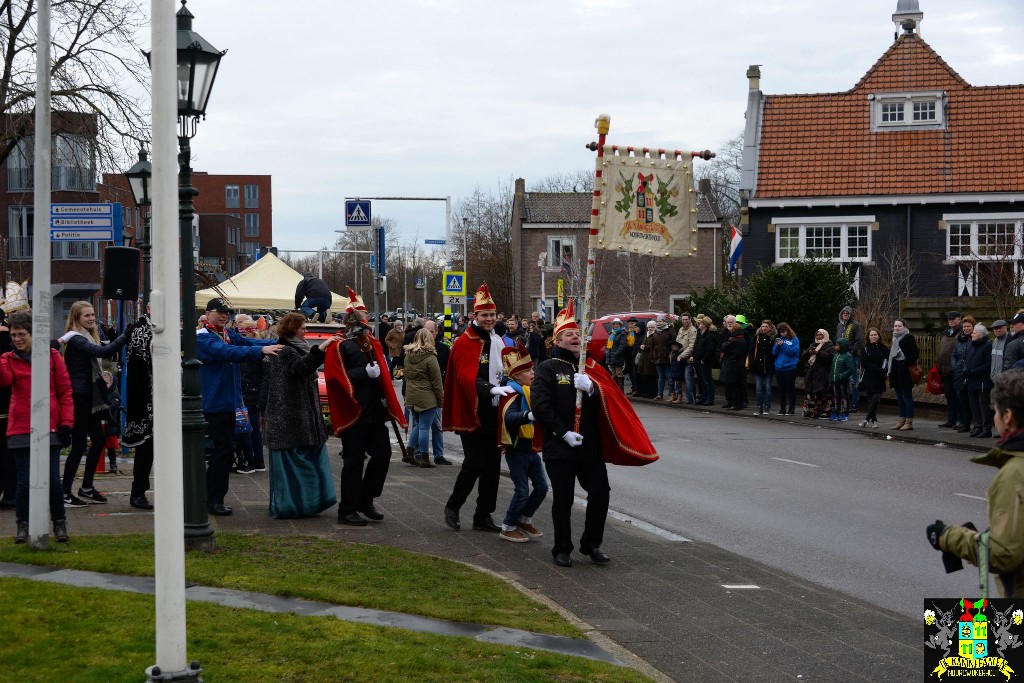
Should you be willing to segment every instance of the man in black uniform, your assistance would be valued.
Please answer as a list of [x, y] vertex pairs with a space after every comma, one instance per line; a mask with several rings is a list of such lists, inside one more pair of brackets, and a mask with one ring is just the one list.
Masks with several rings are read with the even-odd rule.
[[[577, 372], [582, 341], [571, 300], [569, 307], [558, 314], [555, 323], [552, 356], [537, 367], [531, 393], [533, 412], [537, 422], [543, 429], [543, 458], [552, 488], [552, 512], [554, 535], [553, 557], [556, 564], [565, 567], [572, 567], [571, 553], [574, 549], [571, 527], [571, 517], [576, 480], [588, 494], [584, 530], [580, 540], [580, 552], [598, 564], [608, 563], [611, 559], [601, 548], [609, 504], [610, 488], [599, 435], [599, 402], [594, 381], [588, 376]], [[577, 389], [584, 392], [579, 432], [573, 430]]]

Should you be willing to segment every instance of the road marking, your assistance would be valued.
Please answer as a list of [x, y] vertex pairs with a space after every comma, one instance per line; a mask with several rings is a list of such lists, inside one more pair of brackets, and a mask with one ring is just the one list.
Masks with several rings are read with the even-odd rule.
[[[639, 529], [671, 541], [687, 543], [692, 542], [692, 540], [628, 515], [609, 509], [608, 515], [618, 520], [631, 525]], [[587, 500], [575, 495], [575, 503], [585, 509], [587, 505]]]
[[762, 588], [757, 585], [753, 584], [722, 584], [721, 586], [726, 589], [735, 590], [757, 590]]
[[987, 502], [986, 498], [968, 494], [956, 493], [954, 495], [956, 496], [968, 498], [977, 500]]
[[783, 462], [804, 466], [818, 468], [822, 466], [813, 464], [792, 460], [784, 459], [785, 458], [772, 457], [771, 459]]

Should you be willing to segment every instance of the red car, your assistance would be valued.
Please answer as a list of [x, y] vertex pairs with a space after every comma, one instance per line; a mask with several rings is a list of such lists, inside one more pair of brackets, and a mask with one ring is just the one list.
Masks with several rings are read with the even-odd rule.
[[[306, 328], [306, 341], [311, 345], [322, 343], [324, 340], [329, 339], [340, 330], [343, 328], [340, 325], [327, 323], [307, 323]], [[327, 397], [327, 392], [323, 366], [318, 367], [318, 374], [317, 381], [322, 413], [325, 417], [329, 417], [330, 412]]]
[[611, 313], [592, 320], [591, 328], [588, 332], [587, 355], [599, 363], [603, 361], [606, 349], [606, 345], [612, 326], [612, 320], [617, 317], [623, 322], [623, 328], [627, 328], [627, 321], [631, 318], [636, 318], [641, 326], [645, 326], [649, 320], [653, 320], [660, 316], [668, 317], [668, 313], [657, 311], [640, 311], [636, 312]]

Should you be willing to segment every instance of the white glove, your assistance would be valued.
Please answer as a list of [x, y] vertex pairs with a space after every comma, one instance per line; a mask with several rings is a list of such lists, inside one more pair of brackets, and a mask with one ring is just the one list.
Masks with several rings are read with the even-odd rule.
[[374, 363], [369, 363], [365, 369], [367, 374], [369, 378], [378, 378], [381, 373], [380, 366]]
[[562, 438], [570, 447], [577, 447], [582, 445], [583, 439], [582, 435], [576, 432], [572, 431], [567, 431]]
[[577, 390], [581, 390], [588, 394], [591, 394], [593, 390], [593, 382], [589, 376], [575, 372], [574, 377], [574, 386]]
[[532, 423], [533, 422], [535, 421], [534, 415], [531, 410], [531, 412], [528, 412], [527, 417], [528, 421]]
[[490, 395], [495, 396], [507, 396], [516, 392], [512, 387], [506, 386], [497, 386], [490, 389]]

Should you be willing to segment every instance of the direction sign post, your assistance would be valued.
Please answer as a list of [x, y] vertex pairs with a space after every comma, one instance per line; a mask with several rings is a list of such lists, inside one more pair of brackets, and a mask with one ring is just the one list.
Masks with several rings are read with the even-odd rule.
[[118, 203], [66, 203], [51, 205], [50, 217], [50, 241], [113, 241], [115, 234], [121, 234], [123, 217], [122, 205]]
[[447, 240], [434, 239], [426, 239], [425, 242], [426, 245], [445, 245]]

